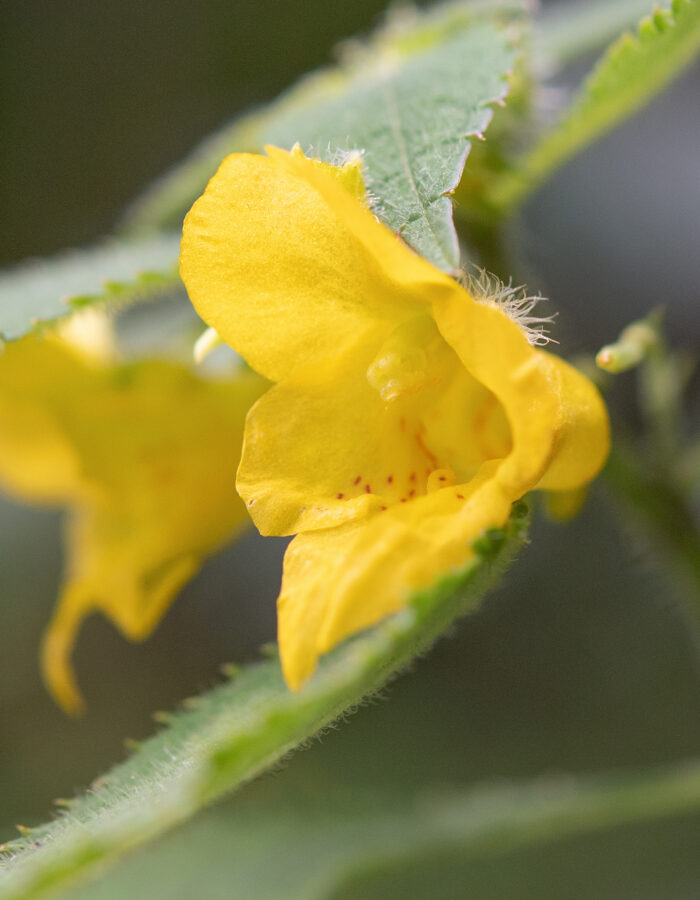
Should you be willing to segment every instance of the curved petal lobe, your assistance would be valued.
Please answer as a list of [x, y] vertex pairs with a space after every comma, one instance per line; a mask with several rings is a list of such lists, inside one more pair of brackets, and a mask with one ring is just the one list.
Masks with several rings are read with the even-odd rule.
[[180, 260], [181, 272], [193, 304], [206, 323], [245, 358], [254, 369], [274, 381], [280, 381], [297, 366], [333, 355], [379, 322], [396, 322], [426, 306], [425, 284], [448, 279], [414, 253], [374, 217], [369, 210], [314, 160], [268, 147], [269, 157], [237, 153], [226, 158], [185, 220]]
[[510, 512], [511, 502], [494, 476], [501, 462], [489, 460], [469, 484], [451, 486], [422, 497], [412, 503], [396, 506], [365, 521], [319, 532], [300, 534], [291, 543], [285, 555], [282, 589], [278, 602], [278, 629], [280, 652], [285, 678], [292, 689], [298, 689], [314, 670], [318, 657], [343, 639], [405, 607], [412, 593], [431, 584], [440, 577], [465, 565], [473, 554], [470, 544], [485, 528], [504, 524]]

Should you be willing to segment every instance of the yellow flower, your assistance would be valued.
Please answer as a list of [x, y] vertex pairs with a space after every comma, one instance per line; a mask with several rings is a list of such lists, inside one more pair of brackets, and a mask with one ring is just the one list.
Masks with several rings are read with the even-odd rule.
[[66, 525], [67, 569], [57, 608], [44, 640], [41, 663], [48, 686], [61, 706], [76, 714], [83, 704], [69, 659], [81, 621], [95, 609], [104, 612], [128, 638], [140, 640], [148, 636], [182, 585], [196, 572], [203, 558], [215, 550], [248, 520], [245, 509], [234, 489], [234, 475], [240, 452], [245, 412], [261, 392], [263, 381], [251, 372], [226, 381], [204, 381], [177, 364], [155, 361], [118, 365], [92, 358], [58, 337], [31, 337], [7, 346], [0, 358], [0, 483], [9, 493], [27, 501], [66, 505], [70, 509]]
[[407, 605], [412, 593], [465, 564], [473, 552], [471, 542], [486, 528], [505, 524], [514, 501], [533, 488], [569, 492], [597, 474], [609, 450], [606, 408], [592, 384], [563, 361], [531, 345], [524, 330], [496, 302], [478, 302], [457, 282], [415, 254], [370, 213], [358, 188], [358, 159], [339, 169], [270, 147], [266, 156], [236, 154], [226, 158], [185, 221], [180, 268], [192, 301], [202, 318], [274, 385], [252, 408], [247, 421], [237, 487], [258, 527], [263, 534], [297, 534], [286, 553], [278, 613], [280, 655], [287, 683], [296, 690], [312, 672], [319, 657], [341, 640]]

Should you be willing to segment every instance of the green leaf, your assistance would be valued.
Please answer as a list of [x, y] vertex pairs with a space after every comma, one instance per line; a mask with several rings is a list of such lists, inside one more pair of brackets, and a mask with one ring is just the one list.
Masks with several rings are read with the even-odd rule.
[[448, 272], [460, 267], [459, 247], [452, 214], [451, 195], [459, 183], [470, 146], [469, 138], [483, 134], [493, 114], [487, 105], [503, 98], [506, 92], [505, 74], [513, 67], [515, 54], [507, 45], [502, 31], [487, 23], [472, 26], [429, 51], [392, 65], [389, 60], [374, 61], [376, 70], [350, 85], [346, 93], [306, 111], [278, 119], [265, 135], [266, 141], [289, 148], [298, 140], [307, 153], [333, 162], [343, 150], [362, 149], [368, 186], [375, 199], [374, 210], [387, 225], [400, 234], [420, 254]]
[[[131, 213], [130, 227], [160, 227], [178, 220], [200, 192], [224, 155], [233, 151], [258, 150], [267, 143], [289, 149], [298, 141], [305, 152], [335, 163], [349, 150], [363, 150], [367, 181], [379, 217], [424, 256], [448, 272], [459, 267], [459, 247], [452, 219], [452, 195], [459, 182], [472, 138], [482, 136], [493, 114], [489, 104], [501, 102], [507, 93], [506, 75], [513, 69], [516, 52], [503, 24], [477, 7], [454, 7], [380, 34], [366, 47], [354, 46], [338, 69], [313, 76], [264, 112], [240, 120], [202, 146], [195, 155], [163, 180]], [[504, 18], [513, 20], [513, 7]]]
[[538, 65], [545, 64], [547, 71], [559, 69], [589, 53], [594, 53], [619, 36], [622, 31], [634, 26], [649, 10], [649, 0], [588, 0], [584, 3], [560, 4], [544, 9], [535, 21], [534, 38], [534, 54]]
[[[374, 789], [309, 791], [307, 783], [282, 792], [269, 785], [259, 785], [208, 813], [139, 856], [124, 862], [105, 876], [61, 895], [67, 900], [106, 900], [125, 897], [164, 900], [199, 890], [204, 897], [237, 897], [243, 900], [326, 900], [346, 894], [364, 898], [363, 885], [383, 875], [386, 885], [403, 870], [442, 860], [443, 876], [448, 857], [465, 863], [497, 857], [502, 861], [506, 853], [608, 832], [625, 825], [663, 822], [700, 809], [700, 763], [695, 761], [643, 772], [584, 778], [548, 777], [527, 784], [517, 783], [465, 788], [397, 792], [378, 785]], [[471, 896], [468, 881], [459, 896]], [[441, 897], [458, 895], [437, 890]], [[407, 896], [392, 890], [391, 896]]]
[[502, 178], [494, 182], [486, 198], [486, 206], [500, 216], [506, 216], [558, 167], [601, 135], [623, 121], [647, 103], [689, 64], [700, 50], [700, 0], [673, 0], [670, 9], [656, 9], [641, 22], [636, 35], [624, 34], [608, 51], [585, 82], [579, 95], [556, 126], [542, 137]]
[[129, 241], [110, 239], [87, 249], [66, 251], [50, 259], [24, 262], [0, 273], [0, 339], [14, 340], [46, 323], [54, 322], [78, 309], [108, 301], [124, 302], [160, 295], [180, 285], [177, 267], [179, 236], [167, 234]]
[[346, 643], [324, 658], [318, 672], [299, 694], [289, 692], [282, 680], [277, 659], [242, 670], [231, 682], [189, 702], [187, 712], [161, 717], [169, 726], [141, 746], [130, 759], [96, 782], [89, 793], [73, 801], [57, 820], [28, 833], [26, 840], [9, 845], [0, 878], [0, 898], [34, 898], [120, 855], [193, 815], [198, 809], [264, 770], [370, 695], [435, 641], [456, 618], [472, 611], [509, 562], [524, 539], [527, 520], [526, 506], [518, 503], [505, 532], [488, 533], [480, 538], [473, 560], [461, 573], [447, 577], [430, 589], [415, 596], [409, 608]]

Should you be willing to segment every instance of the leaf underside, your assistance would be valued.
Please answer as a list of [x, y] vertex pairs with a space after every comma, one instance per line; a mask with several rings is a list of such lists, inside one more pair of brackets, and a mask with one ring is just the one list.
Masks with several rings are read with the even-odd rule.
[[451, 196], [460, 180], [472, 138], [484, 132], [493, 114], [489, 104], [502, 100], [507, 92], [506, 76], [514, 64], [515, 52], [508, 46], [503, 31], [493, 24], [477, 23], [432, 50], [393, 64], [390, 60], [375, 60], [376, 74], [367, 74], [343, 93], [305, 111], [281, 116], [262, 133], [263, 142], [288, 148], [298, 141], [307, 154], [332, 162], [337, 161], [345, 151], [362, 150], [366, 178], [376, 214], [423, 256], [447, 272], [460, 267], [459, 245], [453, 222]]
[[[452, 218], [451, 194], [458, 185], [472, 138], [483, 134], [492, 116], [491, 104], [502, 102], [508, 90], [507, 79], [517, 55], [511, 41], [517, 36], [493, 16], [478, 15], [468, 6], [450, 6], [436, 15], [423, 17], [399, 34], [382, 34], [366, 47], [355, 46], [348, 62], [337, 69], [313, 74], [265, 110], [238, 120], [202, 145], [188, 161], [164, 178], [135, 206], [127, 223], [133, 231], [178, 222], [227, 153], [244, 151], [259, 152], [266, 143], [289, 149], [298, 141], [306, 153], [338, 164], [346, 151], [361, 150], [364, 155], [365, 175], [377, 215], [420, 253], [441, 268], [451, 272], [459, 266], [459, 248]], [[517, 19], [518, 5], [499, 8], [505, 22]]]
[[511, 560], [525, 537], [528, 517], [523, 503], [517, 505], [505, 532], [488, 533], [475, 543], [475, 555], [464, 571], [446, 577], [429, 590], [416, 595], [407, 609], [345, 643], [323, 659], [317, 673], [300, 693], [290, 693], [282, 679], [277, 659], [245, 668], [230, 681], [189, 703], [185, 711], [165, 717], [168, 726], [138, 748], [132, 757], [95, 783], [87, 794], [72, 801], [55, 821], [30, 831], [24, 839], [7, 845], [0, 871], [0, 898], [40, 898], [44, 893], [115, 858], [195, 814], [201, 807], [260, 773], [372, 693], [433, 643], [455, 619], [473, 610]]
[[90, 248], [65, 252], [45, 260], [31, 260], [0, 272], [0, 340], [15, 340], [27, 333], [54, 322], [80, 309], [102, 303], [121, 303], [158, 296], [177, 288], [180, 283], [176, 263], [179, 245], [179, 235], [161, 234], [135, 240], [108, 239]]

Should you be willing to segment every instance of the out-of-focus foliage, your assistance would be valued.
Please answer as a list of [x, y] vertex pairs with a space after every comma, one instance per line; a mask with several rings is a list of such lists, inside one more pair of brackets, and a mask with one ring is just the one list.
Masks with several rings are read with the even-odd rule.
[[[638, 774], [601, 778], [550, 777], [527, 784], [502, 783], [469, 790], [393, 791], [379, 785], [353, 792], [335, 788], [319, 798], [297, 786], [285, 795], [264, 786], [211, 811], [184, 830], [167, 838], [152, 853], [132, 858], [101, 881], [65, 893], [66, 900], [109, 900], [127, 896], [136, 900], [161, 900], [197, 893], [203, 863], [208, 868], [207, 900], [227, 900], [231, 895], [251, 900], [333, 900], [342, 897], [365, 897], [369, 887], [372, 896], [418, 900], [451, 899], [475, 887], [468, 871], [491, 859], [502, 862], [505, 855], [546, 845], [558, 845], [590, 835], [607, 837], [613, 829], [632, 824], [638, 826], [675, 820], [682, 829], [684, 813], [696, 811], [700, 805], [700, 765], [694, 764]], [[626, 886], [633, 877], [618, 878], [619, 898], [631, 897]], [[457, 865], [458, 881], [448, 871]]]
[[169, 726], [141, 746], [128, 761], [101, 779], [90, 793], [69, 803], [65, 812], [54, 822], [28, 832], [28, 840], [8, 845], [0, 878], [0, 898], [40, 897], [50, 887], [56, 887], [106, 861], [111, 860], [192, 815], [205, 804], [257, 774], [328, 725], [364, 697], [380, 689], [389, 678], [427, 648], [458, 617], [472, 611], [525, 539], [527, 508], [523, 506], [513, 516], [506, 533], [499, 532], [480, 540], [475, 557], [460, 575], [448, 577], [429, 591], [416, 595], [410, 607], [327, 656], [316, 677], [303, 692], [291, 693], [282, 679], [277, 659], [241, 671], [227, 684], [184, 704], [191, 708], [175, 716], [161, 716]]
[[501, 215], [506, 215], [544, 180], [554, 169], [610, 128], [632, 115], [681, 72], [700, 50], [700, 4], [694, 0], [673, 0], [670, 9], [656, 8], [651, 15], [643, 19], [636, 35], [624, 34], [608, 51], [585, 82], [579, 95], [566, 110], [561, 120], [550, 132], [546, 132], [524, 156], [513, 163], [511, 172], [493, 183], [485, 198], [485, 203]]
[[88, 306], [132, 302], [164, 294], [180, 284], [176, 263], [180, 235], [155, 234], [142, 239], [132, 240], [111, 239], [91, 248], [65, 252], [51, 259], [30, 261], [3, 271], [0, 275], [0, 339], [14, 340], [34, 329], [42, 327]]

